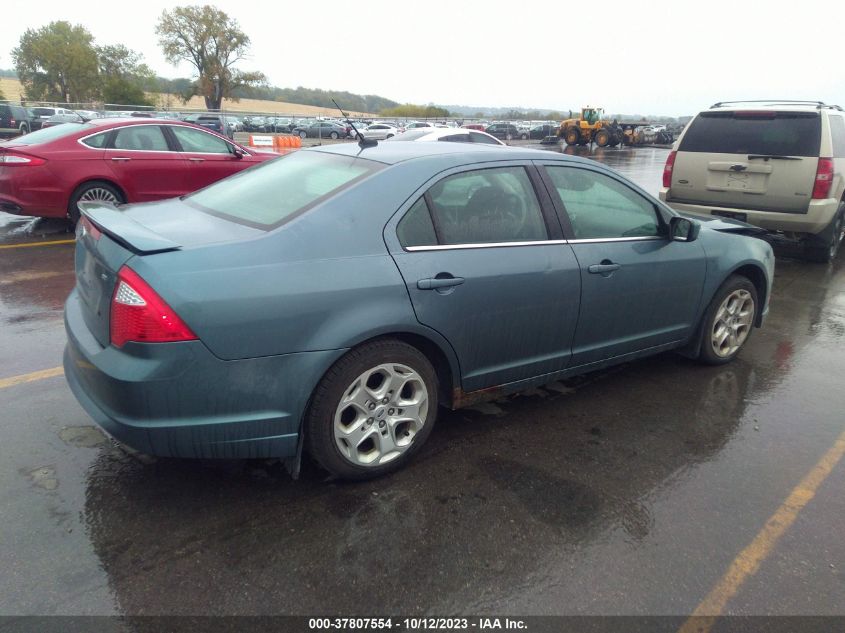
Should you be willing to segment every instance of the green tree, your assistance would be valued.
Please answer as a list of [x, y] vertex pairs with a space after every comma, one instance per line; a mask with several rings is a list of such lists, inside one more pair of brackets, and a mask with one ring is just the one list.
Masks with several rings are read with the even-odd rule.
[[250, 39], [239, 27], [238, 23], [224, 12], [209, 5], [199, 7], [195, 6], [176, 7], [172, 11], [164, 10], [156, 27], [159, 43], [167, 60], [175, 65], [182, 61], [190, 62], [196, 69], [197, 78], [193, 86], [193, 93], [204, 97], [206, 106], [210, 110], [220, 109], [224, 97], [237, 100], [238, 90], [247, 87], [261, 86], [266, 83], [266, 77], [261, 72], [244, 72], [233, 67], [244, 58], [250, 47]]
[[424, 106], [422, 105], [406, 104], [381, 110], [381, 115], [391, 117], [414, 118], [439, 118], [443, 119], [449, 117], [449, 110], [431, 105]]
[[99, 71], [101, 77], [100, 88], [102, 100], [106, 103], [129, 105], [154, 105], [145, 95], [145, 89], [155, 89], [156, 79], [154, 74], [148, 66], [142, 62], [142, 56], [123, 45], [119, 44], [97, 47]]
[[55, 21], [37, 30], [29, 29], [21, 37], [19, 45], [12, 53], [18, 75], [29, 99], [57, 101], [68, 103], [89, 101], [97, 94], [98, 61], [92, 35], [82, 25], [73, 25], [65, 21]]

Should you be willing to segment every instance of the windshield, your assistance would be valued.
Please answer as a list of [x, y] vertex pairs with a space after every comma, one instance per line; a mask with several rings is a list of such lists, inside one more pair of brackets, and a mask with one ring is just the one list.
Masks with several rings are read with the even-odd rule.
[[381, 164], [369, 160], [314, 151], [301, 151], [265, 163], [218, 182], [185, 198], [185, 202], [204, 212], [253, 227], [267, 230], [280, 225], [322, 202], [359, 179], [382, 168]]
[[89, 125], [82, 123], [65, 123], [46, 128], [15, 138], [13, 142], [17, 145], [33, 145], [50, 142], [79, 132], [86, 131], [94, 126]]
[[811, 157], [819, 154], [821, 133], [820, 116], [815, 112], [732, 111], [728, 112], [703, 112], [692, 122], [679, 147], [679, 151], [736, 154], [751, 154]]

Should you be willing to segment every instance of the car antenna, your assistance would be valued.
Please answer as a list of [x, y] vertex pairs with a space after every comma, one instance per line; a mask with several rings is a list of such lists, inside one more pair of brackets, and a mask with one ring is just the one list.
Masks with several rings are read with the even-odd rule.
[[373, 147], [378, 145], [377, 140], [365, 138], [357, 129], [348, 116], [332, 97], [332, 101], [341, 113], [344, 118], [351, 126], [355, 132], [358, 139], [358, 144], [362, 149], [368, 147]]

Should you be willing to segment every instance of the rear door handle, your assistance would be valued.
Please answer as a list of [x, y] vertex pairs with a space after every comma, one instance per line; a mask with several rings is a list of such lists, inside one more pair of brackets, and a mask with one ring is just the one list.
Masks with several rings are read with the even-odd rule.
[[464, 283], [465, 279], [461, 277], [453, 277], [436, 278], [429, 278], [418, 280], [417, 285], [418, 289], [434, 289], [458, 286]]
[[197, 157], [196, 157], [189, 158], [190, 161], [199, 163], [200, 162], [204, 162], [205, 159]]
[[610, 263], [601, 263], [603, 264], [590, 265], [588, 268], [589, 273], [596, 274], [605, 274], [613, 272], [617, 270], [621, 267], [620, 264]]
[[112, 157], [111, 159], [112, 161], [121, 162], [129, 161], [132, 159], [128, 157]]

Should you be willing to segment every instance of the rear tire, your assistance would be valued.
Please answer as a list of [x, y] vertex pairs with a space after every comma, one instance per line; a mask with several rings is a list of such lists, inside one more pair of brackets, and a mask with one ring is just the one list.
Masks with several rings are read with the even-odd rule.
[[78, 202], [87, 200], [94, 201], [98, 201], [111, 202], [115, 204], [120, 204], [126, 201], [122, 192], [113, 185], [107, 182], [101, 181], [91, 181], [82, 184], [75, 190], [70, 199], [68, 207], [68, 215], [71, 221], [74, 225], [80, 220], [80, 211], [78, 207]]
[[330, 138], [334, 140], [336, 140], [339, 138], [339, 134], [338, 133], [333, 131], [333, 132], [330, 133]]
[[316, 387], [304, 422], [305, 444], [309, 453], [322, 467], [337, 477], [355, 480], [375, 478], [403, 467], [422, 446], [432, 431], [438, 410], [438, 380], [435, 370], [425, 355], [413, 347], [395, 339], [383, 339], [368, 343], [350, 351], [332, 366]]
[[838, 253], [843, 240], [843, 231], [845, 231], [845, 202], [841, 202], [836, 213], [829, 226], [819, 234], [808, 238], [803, 245], [803, 256], [805, 260], [821, 263], [830, 263]]
[[305, 131], [300, 131], [299, 133], [299, 137], [302, 139], [306, 139], [307, 137], [307, 132]]
[[732, 275], [720, 287], [715, 294], [703, 317], [701, 345], [698, 359], [705, 364], [714, 365], [721, 365], [733, 360], [747, 341], [755, 325], [759, 305], [756, 287], [748, 278], [740, 275]]

